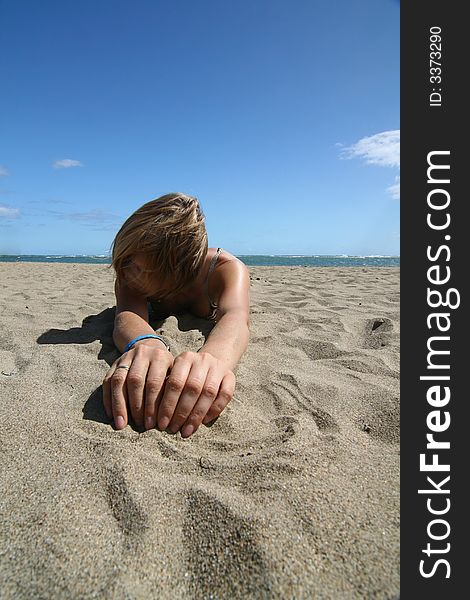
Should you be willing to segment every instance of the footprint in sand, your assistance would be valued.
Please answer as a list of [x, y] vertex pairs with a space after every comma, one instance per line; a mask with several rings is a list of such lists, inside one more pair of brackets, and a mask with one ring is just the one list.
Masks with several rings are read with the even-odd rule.
[[390, 344], [391, 337], [391, 333], [393, 330], [393, 323], [389, 318], [383, 317], [376, 317], [378, 318], [369, 319], [366, 323], [364, 330], [364, 340], [363, 347], [377, 349], [382, 348]]
[[125, 478], [122, 469], [116, 465], [106, 466], [105, 475], [107, 500], [116, 521], [120, 529], [128, 538], [132, 538], [137, 543], [139, 538], [149, 527], [147, 515], [143, 511], [136, 502], [130, 492]]
[[183, 528], [184, 538], [187, 542], [186, 549], [186, 559], [188, 576], [186, 582], [192, 597], [232, 598], [247, 597], [272, 597], [273, 585], [269, 567], [256, 541], [257, 536], [256, 525], [253, 520], [238, 515], [213, 495], [197, 489], [189, 491], [187, 502], [187, 510]]
[[[312, 418], [316, 426], [321, 433], [335, 433], [339, 431], [339, 427], [335, 418], [329, 413], [318, 405], [314, 398], [303, 391], [293, 375], [285, 373], [279, 373], [279, 381], [274, 381], [268, 386], [264, 386], [264, 390], [270, 394], [275, 408], [280, 412], [297, 415], [305, 413]], [[288, 423], [292, 428], [292, 424], [298, 421], [297, 417], [289, 416], [291, 417], [277, 417], [284, 419], [289, 419]], [[326, 390], [319, 385], [315, 392], [320, 397], [324, 395]]]

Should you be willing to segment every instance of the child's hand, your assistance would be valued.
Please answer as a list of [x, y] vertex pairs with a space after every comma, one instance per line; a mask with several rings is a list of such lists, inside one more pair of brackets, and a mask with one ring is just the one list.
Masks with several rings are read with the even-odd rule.
[[127, 425], [128, 419], [126, 400], [128, 404], [133, 418], [138, 427], [143, 427], [145, 418], [145, 429], [155, 428], [158, 402], [164, 391], [166, 377], [174, 362], [173, 356], [160, 342], [153, 340], [142, 340], [133, 348], [117, 359], [109, 369], [103, 381], [103, 403], [108, 418], [113, 418], [116, 429], [122, 429]]
[[232, 398], [235, 387], [235, 375], [219, 360], [207, 352], [184, 352], [176, 358], [166, 383], [164, 393], [158, 408], [158, 425], [161, 430], [168, 428], [174, 433], [181, 429], [182, 437], [188, 437], [197, 430], [201, 423], [207, 424], [220, 415]]

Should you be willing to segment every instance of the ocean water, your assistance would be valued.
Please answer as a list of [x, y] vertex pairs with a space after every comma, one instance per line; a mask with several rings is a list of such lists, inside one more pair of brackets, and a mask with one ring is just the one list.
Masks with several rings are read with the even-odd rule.
[[[237, 255], [247, 266], [302, 266], [325, 267], [398, 267], [400, 263], [400, 256], [371, 256], [321, 255]], [[110, 258], [106, 255], [0, 255], [0, 262], [30, 262], [53, 263], [110, 264]]]

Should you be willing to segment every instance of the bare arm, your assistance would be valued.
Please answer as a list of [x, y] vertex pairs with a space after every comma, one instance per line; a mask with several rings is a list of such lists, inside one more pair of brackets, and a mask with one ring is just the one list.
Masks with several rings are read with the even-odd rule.
[[[127, 403], [135, 421], [140, 427], [145, 422], [145, 427], [149, 429], [155, 426], [157, 414], [158, 399], [163, 391], [166, 376], [173, 363], [173, 357], [161, 340], [150, 338], [141, 340], [114, 362], [103, 380], [103, 402], [108, 417], [113, 418], [117, 429], [123, 429], [128, 421]], [[148, 322], [148, 311], [146, 299], [136, 294], [124, 285], [117, 281], [115, 286], [116, 296], [116, 313], [113, 334], [113, 339], [117, 348], [122, 352], [129, 341], [141, 335], [155, 333]]]
[[245, 265], [239, 261], [231, 261], [219, 267], [219, 272], [222, 279], [223, 288], [220, 294], [218, 303], [217, 322], [200, 352], [207, 352], [222, 362], [230, 371], [234, 369], [247, 347], [249, 339], [249, 307], [250, 299], [249, 295], [250, 287], [249, 271]]
[[236, 259], [222, 265], [217, 269], [219, 294], [218, 303], [217, 323], [199, 352], [184, 352], [175, 359], [158, 412], [158, 421], [161, 429], [167, 428], [173, 432], [180, 430], [183, 437], [190, 436], [202, 423], [206, 424], [218, 417], [233, 397], [236, 381], [233, 370], [247, 347], [249, 336], [249, 272], [245, 265]]
[[[117, 279], [115, 284], [116, 304], [116, 313], [113, 334], [113, 340], [117, 348], [122, 352], [128, 342], [141, 335], [155, 333], [149, 323], [148, 307], [146, 299], [133, 293], [126, 285], [120, 284]], [[146, 345], [161, 346], [163, 343], [156, 339], [146, 339], [137, 343], [140, 345]]]

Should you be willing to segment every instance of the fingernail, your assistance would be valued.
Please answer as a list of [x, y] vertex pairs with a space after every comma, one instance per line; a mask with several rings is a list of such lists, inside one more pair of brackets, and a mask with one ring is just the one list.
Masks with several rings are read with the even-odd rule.
[[124, 418], [121, 416], [117, 416], [115, 419], [115, 425], [117, 429], [120, 429], [124, 428], [125, 424]]
[[183, 437], [189, 437], [194, 431], [194, 426], [190, 425], [184, 427], [181, 433]]
[[163, 417], [159, 422], [159, 427], [161, 430], [165, 430], [170, 420], [168, 417]]
[[153, 427], [153, 418], [149, 416], [147, 418], [146, 416], [145, 423], [146, 429], [149, 429]]

